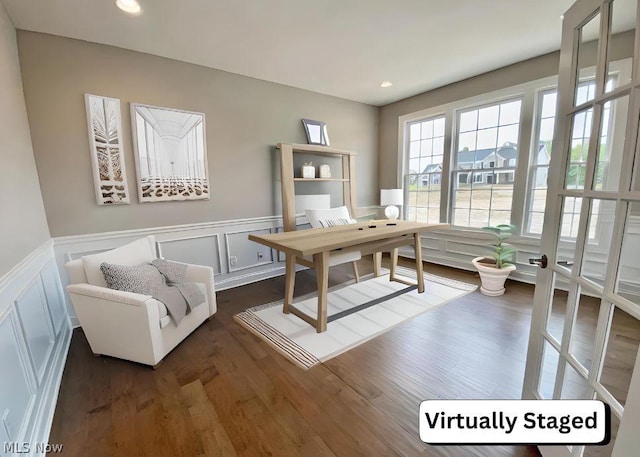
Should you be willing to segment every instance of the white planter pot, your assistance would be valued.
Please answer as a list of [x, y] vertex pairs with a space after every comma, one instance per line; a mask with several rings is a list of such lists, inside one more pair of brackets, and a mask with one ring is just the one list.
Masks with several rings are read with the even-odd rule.
[[482, 285], [480, 290], [484, 295], [491, 296], [499, 296], [505, 293], [505, 289], [504, 285], [507, 278], [512, 271], [516, 270], [516, 266], [512, 264], [504, 268], [500, 269], [496, 268], [495, 264], [485, 263], [482, 262], [486, 257], [477, 257], [472, 260], [473, 265], [476, 267], [480, 275]]

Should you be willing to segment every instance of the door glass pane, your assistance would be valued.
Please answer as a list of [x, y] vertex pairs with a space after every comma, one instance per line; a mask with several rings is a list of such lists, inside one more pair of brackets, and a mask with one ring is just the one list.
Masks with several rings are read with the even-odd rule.
[[615, 293], [639, 305], [640, 305], [640, 202], [635, 202], [628, 205], [628, 211], [626, 219], [621, 252], [618, 268], [616, 283]]
[[[554, 288], [548, 316], [546, 328], [548, 333], [559, 343], [562, 341], [563, 329], [565, 321], [565, 317], [568, 294], [566, 291], [556, 288]], [[556, 278], [555, 283], [557, 287], [558, 280]]]
[[[577, 81], [580, 82], [595, 75], [595, 69], [597, 52], [599, 37], [600, 22], [601, 18], [600, 11], [580, 29], [580, 40], [577, 52], [578, 56], [577, 67]], [[594, 99], [595, 95], [595, 91], [590, 91], [578, 84], [576, 88], [575, 99], [575, 106]]]
[[615, 218], [616, 202], [607, 200], [593, 199], [591, 203], [586, 243], [581, 272], [581, 276], [603, 286], [614, 227]]
[[562, 399], [593, 399], [594, 389], [589, 385], [588, 381], [572, 367], [569, 363], [565, 362], [565, 370], [562, 389], [560, 397]]
[[629, 95], [604, 103], [600, 129], [600, 141], [598, 145], [598, 156], [593, 185], [593, 190], [618, 191], [622, 165], [623, 149], [626, 134], [627, 118], [629, 103]]
[[558, 351], [547, 341], [545, 339], [544, 344], [540, 380], [538, 391], [539, 395], [544, 399], [553, 399], [553, 395], [554, 387], [558, 365], [559, 355]]
[[582, 198], [568, 197], [563, 197], [563, 201], [560, 228], [560, 238], [558, 244], [556, 259], [557, 263], [571, 270], [573, 267], [573, 261], [575, 256], [576, 240], [578, 233], [580, 214], [582, 202]]
[[[611, 457], [615, 443], [620, 424], [620, 421], [613, 411], [611, 413], [611, 439], [609, 443], [605, 446], [586, 446], [582, 457]], [[601, 397], [597, 397], [598, 400], [603, 400]]]
[[577, 310], [575, 322], [572, 330], [569, 351], [586, 369], [592, 368], [592, 361], [595, 344], [596, 329], [601, 300], [597, 298], [581, 294], [580, 293], [577, 305]]
[[565, 189], [584, 189], [585, 176], [591, 130], [593, 109], [589, 109], [577, 112], [573, 116], [571, 127], [571, 140], [569, 158], [569, 162], [567, 166], [567, 173], [565, 181]]
[[640, 342], [640, 322], [620, 308], [615, 307], [613, 313], [608, 341], [601, 375], [600, 382], [623, 406], [625, 405], [631, 378]]
[[[607, 74], [616, 76], [616, 85], [623, 85], [628, 84], [631, 80], [632, 57], [628, 57], [633, 54], [633, 45], [635, 37], [635, 22], [637, 5], [635, 0], [614, 0], [611, 4], [611, 28], [609, 32], [609, 36], [607, 58]], [[612, 84], [605, 89], [607, 92], [613, 89], [614, 85]]]

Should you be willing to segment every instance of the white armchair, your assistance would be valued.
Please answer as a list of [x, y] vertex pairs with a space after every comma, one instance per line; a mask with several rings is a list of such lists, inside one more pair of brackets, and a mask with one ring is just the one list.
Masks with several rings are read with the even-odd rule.
[[172, 321], [164, 304], [150, 296], [116, 290], [108, 288], [100, 267], [103, 262], [129, 266], [148, 264], [155, 259], [155, 240], [152, 235], [115, 249], [68, 262], [65, 266], [70, 279], [67, 289], [81, 325], [94, 354], [111, 356], [157, 367], [164, 357], [217, 310], [213, 271], [209, 266], [188, 265], [184, 281], [197, 283], [205, 296], [206, 302], [194, 307], [177, 326]]

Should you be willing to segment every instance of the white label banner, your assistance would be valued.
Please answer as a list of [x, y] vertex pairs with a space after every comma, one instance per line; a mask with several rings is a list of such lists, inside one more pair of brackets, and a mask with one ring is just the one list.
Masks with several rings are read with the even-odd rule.
[[607, 444], [610, 438], [610, 410], [608, 405], [599, 400], [429, 400], [421, 402], [419, 419], [421, 440], [430, 444], [546, 444]]

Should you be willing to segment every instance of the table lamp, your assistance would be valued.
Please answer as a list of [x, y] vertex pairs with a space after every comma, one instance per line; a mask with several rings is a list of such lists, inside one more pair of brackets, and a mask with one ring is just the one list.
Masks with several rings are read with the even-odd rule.
[[403, 189], [381, 189], [381, 205], [386, 206], [385, 211], [385, 215], [387, 219], [394, 220], [398, 218], [400, 212], [399, 211], [398, 205], [403, 205]]

